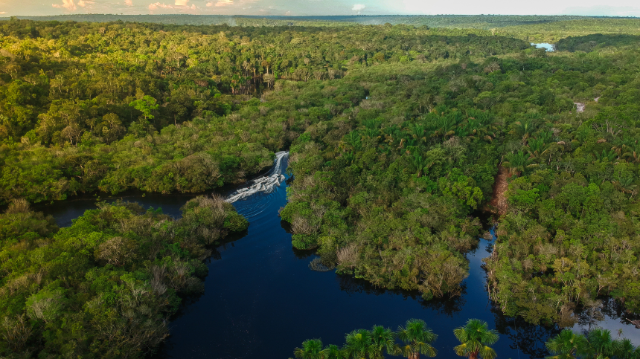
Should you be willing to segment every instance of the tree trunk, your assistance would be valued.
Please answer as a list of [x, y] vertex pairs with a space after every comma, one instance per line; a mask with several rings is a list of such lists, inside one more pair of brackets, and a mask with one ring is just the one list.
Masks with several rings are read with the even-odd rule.
[[476, 352], [472, 353], [471, 352], [471, 356], [470, 354], [469, 359], [477, 359], [478, 357], [478, 353]]

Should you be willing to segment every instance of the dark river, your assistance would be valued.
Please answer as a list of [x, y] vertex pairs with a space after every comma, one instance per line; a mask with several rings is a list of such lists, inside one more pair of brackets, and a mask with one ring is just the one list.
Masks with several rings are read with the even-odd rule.
[[[286, 183], [282, 183], [272, 194], [255, 194], [247, 200], [233, 203], [237, 210], [248, 218], [250, 226], [246, 235], [217, 248], [208, 264], [210, 270], [205, 282], [205, 293], [195, 298], [187, 298], [181, 311], [170, 324], [171, 334], [159, 351], [157, 358], [293, 358], [293, 349], [306, 339], [321, 338], [324, 344], [343, 345], [345, 333], [360, 328], [370, 329], [375, 323], [395, 330], [409, 318], [423, 319], [440, 336], [435, 343], [439, 357], [456, 358], [452, 348], [458, 343], [453, 334], [453, 329], [464, 324], [470, 318], [478, 318], [486, 321], [500, 332], [500, 339], [494, 347], [499, 358], [541, 358], [548, 354], [543, 344], [549, 337], [558, 333], [558, 328], [530, 325], [495, 311], [485, 289], [486, 274], [481, 267], [481, 259], [489, 255], [492, 241], [481, 239], [477, 248], [466, 256], [470, 262], [470, 275], [464, 282], [463, 294], [457, 298], [425, 301], [416, 293], [382, 290], [347, 276], [339, 276], [333, 272], [313, 272], [307, 265], [314, 257], [313, 253], [293, 250], [287, 226], [278, 218], [278, 210], [286, 204]], [[76, 199], [36, 208], [54, 216], [60, 226], [67, 226], [87, 209], [95, 208], [95, 199]], [[162, 208], [163, 212], [177, 217], [181, 206], [194, 195], [132, 195], [119, 197], [129, 201], [136, 201], [147, 207]], [[624, 334], [640, 345], [640, 330], [624, 324], [614, 303], [610, 303], [603, 308], [607, 320], [597, 323], [609, 329], [624, 328]], [[582, 324], [589, 326], [586, 318]]]

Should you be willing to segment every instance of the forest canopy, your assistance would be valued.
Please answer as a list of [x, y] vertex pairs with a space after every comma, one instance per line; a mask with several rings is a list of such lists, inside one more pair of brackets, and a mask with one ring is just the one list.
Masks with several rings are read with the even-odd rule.
[[[146, 192], [206, 192], [226, 184], [243, 182], [271, 166], [275, 151], [290, 150], [289, 170], [294, 177], [280, 218], [291, 224], [293, 248], [316, 251], [322, 266], [368, 281], [378, 287], [418, 291], [425, 300], [459, 295], [469, 269], [465, 254], [477, 245], [486, 212], [495, 213], [497, 240], [486, 263], [489, 293], [499, 311], [531, 322], [572, 326], [577, 308], [597, 308], [604, 297], [614, 298], [630, 313], [640, 314], [640, 123], [640, 54], [636, 19], [537, 19], [548, 23], [511, 23], [513, 18], [497, 30], [483, 26], [440, 28], [388, 23], [371, 25], [311, 26], [275, 23], [271, 26], [187, 25], [153, 23], [33, 21], [13, 18], [0, 24], [0, 202], [9, 207], [0, 218], [0, 333], [11, 333], [0, 339], [0, 356], [26, 352], [48, 355], [137, 357], [152, 351], [167, 333], [165, 323], [185, 294], [200, 290], [210, 246], [230, 232], [244, 230], [248, 222], [220, 198], [200, 197], [187, 203], [179, 221], [130, 203], [103, 204], [75, 221], [72, 227], [59, 230], [50, 219], [29, 210], [28, 203], [49, 202], [84, 193], [118, 193], [134, 189]], [[141, 333], [136, 341], [107, 346], [108, 327], [121, 333]], [[557, 51], [549, 52], [531, 46], [533, 40], [553, 41]], [[134, 295], [143, 297], [130, 308]]]

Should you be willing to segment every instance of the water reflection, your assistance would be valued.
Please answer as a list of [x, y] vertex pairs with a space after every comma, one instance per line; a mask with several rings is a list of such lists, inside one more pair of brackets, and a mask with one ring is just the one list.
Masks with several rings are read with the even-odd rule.
[[466, 303], [467, 287], [463, 282], [461, 291], [461, 295], [452, 297], [434, 298], [430, 300], [424, 300], [419, 292], [415, 291], [393, 290], [377, 287], [362, 279], [357, 279], [350, 275], [336, 275], [336, 279], [341, 290], [347, 293], [352, 294], [356, 293], [370, 295], [374, 295], [378, 296], [386, 294], [391, 294], [400, 296], [405, 300], [410, 299], [418, 302], [421, 306], [441, 315], [445, 315], [450, 317], [460, 312]]
[[640, 330], [630, 321], [638, 320], [638, 316], [634, 316], [626, 313], [623, 306], [618, 302], [610, 298], [600, 298], [600, 305], [583, 309], [576, 313], [576, 323], [572, 328], [573, 332], [585, 333], [594, 328], [600, 328], [610, 330], [613, 338], [627, 338], [636, 346], [640, 346]]

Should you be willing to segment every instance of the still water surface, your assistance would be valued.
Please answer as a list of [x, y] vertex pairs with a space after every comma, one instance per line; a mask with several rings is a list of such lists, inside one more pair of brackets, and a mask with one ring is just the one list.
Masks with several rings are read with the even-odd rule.
[[[470, 275], [464, 282], [462, 295], [451, 299], [423, 301], [417, 293], [382, 290], [355, 279], [330, 272], [313, 272], [307, 266], [314, 257], [313, 253], [293, 250], [288, 226], [279, 219], [278, 210], [286, 204], [286, 183], [283, 183], [271, 194], [257, 194], [244, 201], [234, 202], [238, 212], [249, 218], [250, 226], [246, 235], [217, 248], [208, 262], [209, 274], [205, 281], [205, 293], [199, 297], [187, 299], [181, 311], [171, 323], [171, 335], [161, 348], [158, 358], [292, 358], [293, 349], [309, 338], [321, 338], [325, 344], [343, 344], [345, 333], [358, 328], [370, 328], [375, 324], [395, 329], [409, 318], [422, 318], [440, 336], [435, 344], [441, 358], [456, 358], [452, 348], [458, 343], [451, 331], [471, 318], [480, 318], [502, 334], [495, 348], [499, 358], [541, 358], [547, 355], [544, 344], [548, 337], [558, 333], [558, 328], [531, 325], [502, 315], [494, 309], [485, 289], [486, 277], [481, 260], [490, 254], [492, 241], [481, 239], [477, 248], [467, 255], [470, 265]], [[95, 208], [95, 199], [65, 201], [36, 209], [53, 215], [60, 226], [67, 226], [87, 209]], [[132, 195], [119, 197], [129, 201], [136, 201], [146, 207], [162, 208], [163, 212], [178, 217], [180, 207], [194, 195]], [[606, 320], [597, 324], [624, 328], [624, 335], [640, 344], [640, 331], [622, 322], [615, 306], [609, 305]]]

